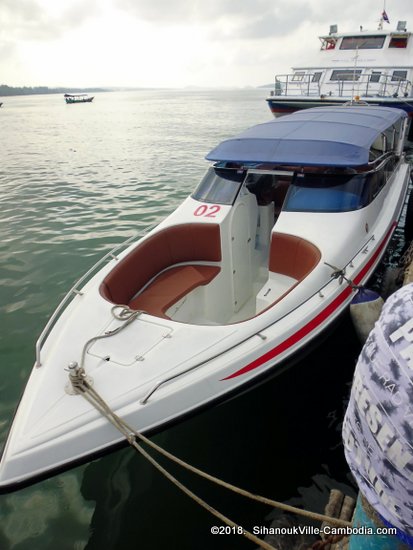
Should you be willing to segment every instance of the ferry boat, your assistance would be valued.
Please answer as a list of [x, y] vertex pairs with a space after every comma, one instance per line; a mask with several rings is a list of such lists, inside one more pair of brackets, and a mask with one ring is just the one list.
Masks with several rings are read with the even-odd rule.
[[320, 36], [320, 47], [310, 64], [294, 66], [290, 74], [276, 74], [274, 88], [267, 100], [271, 112], [277, 117], [302, 109], [320, 106], [337, 106], [350, 101], [356, 101], [371, 105], [394, 107], [405, 110], [409, 116], [413, 117], [413, 41], [411, 32], [408, 32], [406, 21], [399, 21], [396, 30], [383, 29], [383, 15], [378, 30], [369, 31], [361, 29], [356, 32], [338, 32], [338, 25], [331, 25], [329, 34]]
[[357, 286], [365, 283], [377, 268], [396, 226], [405, 201], [411, 170], [402, 148], [407, 125], [406, 112], [394, 108], [359, 107], [312, 108], [261, 124], [219, 144], [206, 157], [212, 163], [196, 190], [168, 217], [145, 235], [106, 256], [71, 289], [49, 321], [37, 343], [35, 363], [13, 421], [0, 461], [0, 492], [10, 490], [92, 458], [119, 445], [124, 437], [72, 386], [73, 373], [81, 375], [117, 415], [143, 434], [158, 430], [188, 414], [238, 392], [262, 378], [280, 372], [299, 353], [331, 326], [352, 300]]
[[64, 96], [66, 103], [66, 104], [85, 103], [89, 103], [93, 101], [94, 97], [95, 96], [90, 96], [87, 94], [71, 94], [65, 93]]

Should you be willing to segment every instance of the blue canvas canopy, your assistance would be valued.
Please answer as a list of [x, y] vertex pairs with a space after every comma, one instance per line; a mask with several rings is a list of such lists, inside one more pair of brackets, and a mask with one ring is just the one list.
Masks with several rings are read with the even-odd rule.
[[206, 160], [248, 163], [266, 163], [292, 165], [352, 167], [368, 164], [370, 148], [380, 134], [406, 115], [404, 111], [394, 108], [367, 106], [348, 106], [332, 108], [324, 107], [303, 110], [250, 128], [238, 135], [222, 142], [206, 156]]

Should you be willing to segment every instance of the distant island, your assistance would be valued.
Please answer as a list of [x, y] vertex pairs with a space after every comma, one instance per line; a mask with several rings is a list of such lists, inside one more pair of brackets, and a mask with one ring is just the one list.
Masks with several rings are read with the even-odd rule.
[[[63, 93], [76, 94], [84, 93], [88, 94], [102, 92], [126, 91], [155, 90], [167, 90], [171, 88], [135, 87], [108, 87], [100, 88], [96, 87], [90, 88], [84, 88], [62, 87], [50, 88], [46, 86], [33, 86], [13, 87], [5, 84], [0, 84], [0, 97], [28, 95], [51, 94], [65, 94]], [[251, 88], [261, 89], [270, 88], [274, 89], [274, 82], [273, 84], [267, 84]], [[202, 87], [188, 86], [185, 90], [202, 90]], [[278, 88], [277, 83], [276, 82], [275, 86]], [[281, 92], [281, 87], [278, 91]]]
[[46, 94], [67, 93], [91, 93], [111, 91], [109, 88], [51, 88], [45, 86], [27, 87], [28, 86], [20, 87], [13, 87], [3, 84], [0, 87], [0, 96], [32, 95]]

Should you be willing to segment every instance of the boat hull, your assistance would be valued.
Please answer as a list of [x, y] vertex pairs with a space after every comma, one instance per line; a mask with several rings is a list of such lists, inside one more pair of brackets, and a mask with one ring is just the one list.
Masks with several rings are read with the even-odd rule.
[[[332, 107], [341, 106], [351, 101], [351, 97], [332, 98], [328, 97], [313, 98], [304, 96], [295, 98], [286, 96], [270, 96], [266, 100], [271, 111], [275, 117], [281, 116], [305, 109], [319, 107]], [[366, 104], [383, 107], [391, 107], [403, 110], [408, 114], [409, 118], [413, 118], [413, 99], [407, 99], [402, 101], [395, 99], [381, 98], [369, 98], [361, 97], [359, 101]]]
[[[341, 189], [339, 195], [347, 207], [338, 210], [336, 173], [310, 165], [307, 176], [312, 182], [315, 175], [325, 187], [313, 186], [313, 207], [319, 206], [327, 181], [331, 209], [313, 211], [304, 193], [306, 210], [285, 206], [275, 217], [274, 202], [263, 204], [248, 180], [277, 178], [277, 190], [282, 189], [283, 178], [288, 176], [292, 198], [308, 190], [301, 171], [249, 169], [242, 181], [237, 181], [238, 170], [233, 168], [229, 179], [224, 180], [225, 189], [237, 190], [230, 202], [217, 204], [200, 199], [198, 191], [157, 227], [100, 266], [100, 270], [74, 287], [44, 330], [38, 344], [37, 357], [3, 451], [0, 467], [0, 491], [7, 491], [96, 456], [122, 443], [124, 437], [71, 385], [68, 369], [76, 363], [85, 370], [88, 382], [114, 412], [140, 433], [151, 433], [203, 408], [233, 395], [282, 369], [330, 329], [351, 302], [357, 287], [366, 283], [380, 263], [395, 229], [404, 204], [410, 178], [410, 168], [399, 148], [398, 155], [383, 154], [377, 162], [381, 170], [354, 175], [354, 169], [341, 173], [340, 180], [369, 192], [369, 200], [351, 208], [355, 195]], [[276, 120], [258, 131], [279, 131], [285, 124]], [[397, 117], [392, 109], [381, 115], [393, 125]], [[357, 107], [352, 113], [365, 129], [362, 113]], [[331, 117], [344, 116], [346, 126], [350, 113], [332, 111]], [[406, 119], [403, 113], [400, 136], [402, 140]], [[291, 127], [287, 125], [288, 138], [292, 139]], [[318, 118], [328, 117], [322, 108]], [[342, 125], [336, 133], [341, 140]], [[243, 139], [253, 139], [250, 131]], [[212, 169], [213, 179], [220, 169]], [[205, 185], [199, 186], [204, 198]]]
[[[315, 350], [335, 331], [339, 329], [347, 312], [343, 310], [332, 322], [303, 348], [283, 361], [276, 362], [268, 369], [259, 373], [248, 381], [243, 383], [241, 387], [236, 387], [217, 397], [213, 397], [208, 401], [184, 412], [180, 412], [168, 420], [164, 421], [149, 429], [142, 428], [139, 433], [147, 437], [151, 437], [206, 411], [224, 404], [231, 400], [236, 399], [249, 392], [255, 390], [260, 386], [280, 376], [288, 370], [296, 367], [298, 362], [302, 361]], [[0, 483], [0, 494], [7, 494], [46, 480], [52, 477], [111, 454], [127, 447], [130, 443], [123, 437], [121, 438], [113, 438], [102, 448], [91, 450], [80, 456], [50, 467], [28, 477], [6, 484]]]
[[[254, 328], [254, 333], [231, 349], [218, 354], [215, 358], [199, 363], [180, 377], [173, 378], [158, 386], [156, 379], [144, 388], [136, 387], [127, 392], [128, 396], [127, 402], [113, 404], [108, 388], [111, 384], [101, 372], [91, 372], [94, 387], [120, 416], [142, 433], [158, 431], [186, 416], [229, 397], [268, 376], [281, 372], [290, 361], [297, 359], [310, 343], [319, 339], [347, 308], [354, 294], [351, 288], [336, 281], [332, 281], [330, 297], [313, 296], [310, 303], [294, 314], [283, 329], [276, 324]], [[60, 386], [59, 399], [50, 403], [49, 412], [61, 417], [63, 422], [43, 428], [31, 436], [27, 433], [28, 411], [20, 410], [9, 437], [9, 442], [5, 449], [5, 457], [9, 454], [9, 448], [14, 447], [17, 437], [19, 450], [14, 449], [15, 457], [0, 468], [0, 491], [5, 492], [34, 482], [55, 472], [92, 459], [122, 445], [125, 439], [103, 418], [85, 402], [83, 397], [63, 394], [61, 388], [69, 382], [61, 364], [59, 376], [54, 382], [57, 391]], [[364, 284], [375, 271], [385, 251], [396, 225], [395, 217], [386, 232], [376, 243], [370, 243], [371, 249], [367, 254], [360, 252], [364, 257], [357, 270], [347, 272], [356, 284]], [[49, 365], [45, 363], [42, 367], [34, 369], [26, 389], [26, 394], [35, 395], [42, 391]], [[32, 469], [29, 477], [25, 471], [28, 452]], [[76, 420], [69, 418], [77, 408]], [[122, 369], [117, 369], [116, 377], [122, 375]], [[133, 387], [133, 377], [129, 386]], [[21, 422], [26, 425], [22, 430]]]
[[93, 100], [93, 98], [84, 99], [76, 100], [65, 98], [66, 104], [70, 104], [85, 103], [91, 103]]

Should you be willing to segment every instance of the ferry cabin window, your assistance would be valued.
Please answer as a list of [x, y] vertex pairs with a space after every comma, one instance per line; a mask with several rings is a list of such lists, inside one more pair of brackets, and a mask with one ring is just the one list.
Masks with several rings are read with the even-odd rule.
[[319, 82], [321, 78], [322, 72], [315, 72], [312, 77], [312, 83], [317, 83]]
[[389, 48], [407, 48], [408, 37], [398, 37], [392, 36], [389, 44]]
[[292, 77], [292, 81], [302, 81], [304, 77], [305, 73], [306, 72], [295, 72]]
[[374, 71], [370, 74], [369, 81], [371, 83], [377, 83], [380, 81], [381, 73], [382, 72]]
[[363, 70], [333, 70], [330, 79], [330, 81], [358, 81], [360, 78], [362, 71]]
[[393, 70], [391, 81], [394, 82], [404, 80], [407, 78], [407, 70], [395, 70], [394, 72]]
[[242, 170], [223, 168], [217, 168], [211, 167], [204, 176], [194, 193], [191, 197], [201, 202], [228, 205], [232, 205], [237, 197], [242, 182], [244, 178], [245, 174]]
[[300, 173], [295, 176], [289, 188], [283, 208], [284, 211], [297, 212], [345, 212], [360, 209], [367, 205], [370, 200], [368, 186], [365, 185], [366, 178], [366, 174], [321, 173], [323, 174], [312, 173], [304, 174]]
[[365, 36], [343, 37], [340, 47], [341, 50], [370, 49], [380, 49], [384, 46], [385, 36], [381, 35], [375, 35], [371, 36]]

